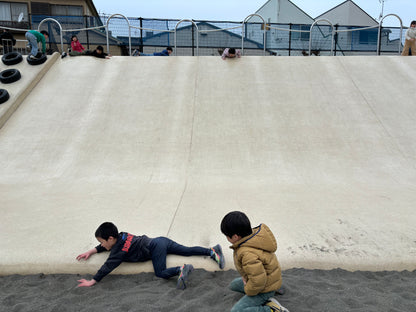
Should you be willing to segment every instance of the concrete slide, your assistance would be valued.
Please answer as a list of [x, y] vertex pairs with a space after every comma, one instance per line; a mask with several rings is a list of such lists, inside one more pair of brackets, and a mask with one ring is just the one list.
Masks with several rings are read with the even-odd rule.
[[[416, 270], [416, 107], [415, 94], [416, 58], [395, 56], [347, 57], [245, 57], [223, 61], [218, 57], [115, 57], [105, 60], [88, 57], [68, 57], [64, 59], [55, 56], [42, 66], [50, 66], [40, 79], [26, 62], [19, 64], [23, 79], [15, 83], [16, 93], [25, 94], [24, 99], [0, 130], [0, 253], [0, 274], [71, 273], [94, 274], [107, 257], [107, 253], [92, 256], [89, 260], [77, 262], [75, 256], [98, 245], [93, 233], [103, 221], [112, 221], [123, 231], [152, 237], [167, 236], [183, 244], [209, 246], [221, 243], [227, 259], [226, 269], [233, 268], [232, 254], [225, 236], [220, 233], [220, 222], [226, 213], [236, 210], [245, 211], [254, 226], [264, 222], [273, 230], [278, 242], [277, 254], [284, 270], [295, 267], [329, 269], [338, 267], [349, 270]], [[169, 256], [168, 265], [191, 263], [198, 268], [217, 270], [215, 263], [202, 257], [189, 258]], [[125, 274], [152, 270], [151, 262], [141, 264], [123, 264], [114, 272]]]

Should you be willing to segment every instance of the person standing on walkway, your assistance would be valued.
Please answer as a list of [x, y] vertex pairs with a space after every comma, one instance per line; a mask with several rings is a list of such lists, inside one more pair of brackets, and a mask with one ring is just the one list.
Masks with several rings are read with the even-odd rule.
[[34, 59], [38, 58], [37, 57], [38, 51], [38, 43], [41, 42], [42, 46], [42, 53], [45, 54], [46, 52], [46, 38], [47, 40], [49, 36], [49, 32], [42, 30], [44, 31], [39, 32], [34, 30], [30, 30], [25, 33], [25, 37], [28, 41], [29, 43], [28, 45], [31, 50], [30, 53], [29, 58]]
[[415, 20], [411, 22], [410, 26], [407, 30], [405, 34], [405, 42], [404, 47], [402, 53], [403, 56], [408, 56], [409, 54], [409, 48], [412, 56], [416, 56], [416, 20]]

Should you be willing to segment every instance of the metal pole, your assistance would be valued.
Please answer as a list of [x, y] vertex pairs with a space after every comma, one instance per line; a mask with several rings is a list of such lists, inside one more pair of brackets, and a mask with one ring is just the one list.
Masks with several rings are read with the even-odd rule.
[[176, 57], [177, 43], [177, 29], [179, 25], [183, 22], [191, 22], [195, 27], [197, 31], [196, 43], [197, 51], [197, 56], [199, 56], [199, 32], [197, 24], [192, 20], [188, 19], [181, 19], [175, 26], [174, 37], [175, 55]]
[[323, 21], [328, 23], [329, 24], [330, 24], [332, 30], [331, 39], [332, 37], [331, 44], [331, 50], [330, 54], [331, 56], [333, 55], [333, 51], [334, 35], [334, 27], [332, 23], [329, 20], [325, 19], [318, 19], [311, 25], [310, 30], [309, 47], [309, 55], [311, 55], [311, 53], [312, 35], [311, 37], [313, 27], [319, 22]]
[[113, 17], [118, 16], [123, 17], [127, 22], [129, 30], [129, 54], [131, 57], [131, 27], [129, 21], [127, 17], [121, 14], [113, 14], [107, 19], [106, 24], [106, 33], [107, 49], [107, 53], [110, 53], [109, 42], [109, 33], [108, 28], [109, 22]]
[[242, 23], [242, 44], [241, 53], [244, 54], [244, 38], [246, 34], [244, 27], [247, 20], [248, 19], [254, 16], [256, 16], [260, 18], [263, 22], [263, 47], [264, 55], [266, 55], [266, 24], [264, 18], [260, 15], [255, 13], [247, 16]]
[[381, 36], [382, 24], [385, 18], [389, 16], [394, 16], [398, 18], [400, 22], [400, 31], [399, 50], [399, 55], [401, 54], [402, 36], [403, 28], [403, 24], [401, 19], [398, 15], [394, 14], [388, 14], [381, 19], [379, 25], [378, 36], [377, 51], [377, 55], [380, 55], [381, 40]]
[[46, 18], [44, 19], [39, 23], [38, 27], [38, 31], [40, 31], [40, 28], [43, 23], [47, 21], [51, 21], [57, 23], [59, 27], [60, 31], [61, 48], [62, 53], [64, 51], [63, 42], [62, 27], [60, 23], [55, 19], [51, 18]]

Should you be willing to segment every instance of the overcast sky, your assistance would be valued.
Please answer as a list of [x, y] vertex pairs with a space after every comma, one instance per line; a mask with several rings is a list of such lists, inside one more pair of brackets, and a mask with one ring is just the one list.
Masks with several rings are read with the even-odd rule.
[[[118, 1], [110, 0], [92, 0], [100, 13], [111, 14], [118, 13], [130, 17], [178, 19], [215, 20], [222, 21], [242, 21], [250, 14], [254, 13], [268, 0], [157, 0], [149, 0], [145, 1], [129, 0], [122, 0]], [[404, 26], [408, 26], [412, 20], [416, 20], [416, 0], [384, 0], [384, 15], [392, 13], [399, 15], [402, 18]], [[314, 18], [327, 11], [339, 4], [344, 2], [344, 0], [293, 0], [291, 1], [313, 18]], [[355, 0], [354, 2], [371, 16], [378, 20], [382, 7], [380, 0]], [[390, 17], [385, 19], [384, 25], [393, 26], [398, 26], [397, 19]]]

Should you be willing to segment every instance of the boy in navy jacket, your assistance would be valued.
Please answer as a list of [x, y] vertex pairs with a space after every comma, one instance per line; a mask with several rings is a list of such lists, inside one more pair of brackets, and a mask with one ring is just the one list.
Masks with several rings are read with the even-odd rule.
[[156, 276], [167, 279], [174, 276], [179, 275], [177, 283], [177, 288], [186, 289], [186, 282], [194, 267], [190, 264], [185, 264], [181, 267], [176, 267], [166, 268], [166, 256], [169, 254], [188, 256], [198, 255], [203, 256], [209, 256], [218, 263], [220, 270], [224, 268], [225, 263], [222, 251], [221, 246], [217, 245], [211, 248], [205, 248], [197, 246], [193, 247], [187, 247], [179, 244], [168, 238], [164, 237], [150, 238], [145, 235], [139, 236], [134, 235], [124, 232], [119, 233], [117, 228], [112, 222], [105, 222], [99, 226], [95, 233], [96, 239], [101, 243], [94, 248], [77, 256], [77, 260], [83, 259], [87, 260], [91, 255], [105, 251], [111, 251], [107, 260], [94, 276], [91, 280], [82, 279], [78, 280], [79, 284], [78, 287], [87, 287], [92, 286], [98, 282], [117, 267], [123, 262], [144, 262], [152, 259], [153, 266]]

